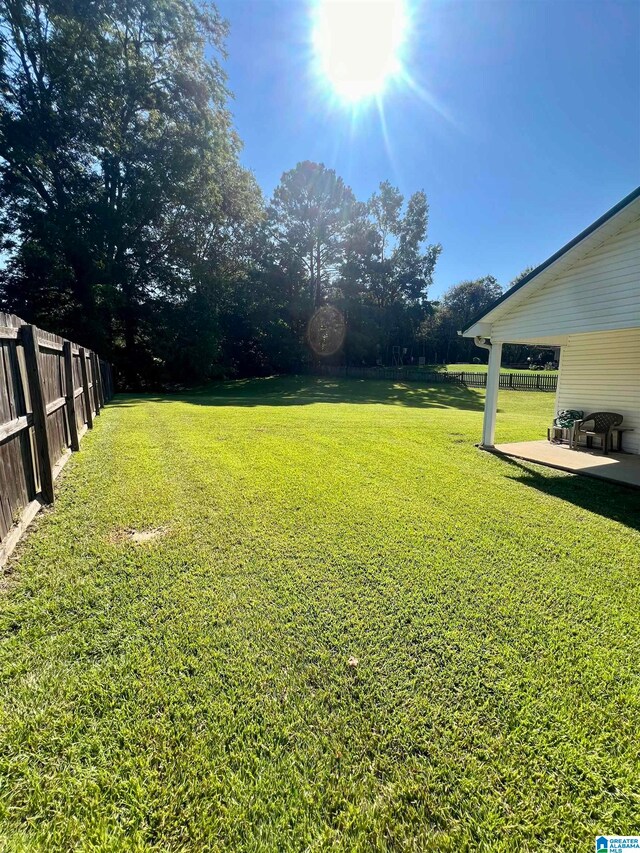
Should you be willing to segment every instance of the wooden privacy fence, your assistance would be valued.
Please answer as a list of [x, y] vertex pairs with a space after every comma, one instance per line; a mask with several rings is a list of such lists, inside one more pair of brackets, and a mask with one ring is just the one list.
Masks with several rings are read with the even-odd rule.
[[6, 560], [24, 530], [43, 504], [54, 503], [54, 480], [72, 451], [77, 451], [82, 437], [113, 393], [112, 368], [93, 352], [26, 323], [16, 316], [0, 313], [0, 566]]
[[[322, 376], [413, 381], [419, 381], [425, 384], [455, 384], [481, 388], [486, 387], [487, 374], [479, 372], [463, 372], [429, 371], [422, 368], [352, 367], [329, 365], [320, 365], [311, 371]], [[499, 389], [518, 390], [556, 391], [557, 386], [557, 375], [548, 375], [532, 371], [520, 373], [500, 373]]]

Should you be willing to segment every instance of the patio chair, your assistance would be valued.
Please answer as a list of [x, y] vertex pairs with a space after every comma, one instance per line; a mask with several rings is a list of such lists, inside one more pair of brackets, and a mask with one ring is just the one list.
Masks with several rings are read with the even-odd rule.
[[574, 426], [576, 422], [580, 422], [584, 416], [584, 412], [580, 410], [564, 410], [558, 412], [547, 432], [547, 438], [550, 443], [563, 443], [573, 447], [573, 440]]
[[577, 450], [579, 437], [582, 435], [586, 436], [587, 447], [592, 447], [592, 440], [594, 436], [599, 437], [604, 455], [608, 454], [609, 446], [612, 432], [623, 422], [623, 416], [617, 413], [607, 412], [595, 412], [588, 415], [583, 419], [578, 421], [574, 424], [573, 443], [573, 448]]

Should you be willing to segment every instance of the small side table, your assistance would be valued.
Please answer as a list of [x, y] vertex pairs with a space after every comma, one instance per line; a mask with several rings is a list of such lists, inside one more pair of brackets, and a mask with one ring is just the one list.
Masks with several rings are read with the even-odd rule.
[[[633, 431], [632, 428], [621, 427], [617, 427], [612, 430], [611, 441], [612, 445], [612, 449], [615, 451], [622, 452], [622, 443], [623, 433]], [[615, 434], [615, 440], [613, 439]]]
[[559, 444], [566, 444], [571, 448], [573, 445], [574, 431], [574, 427], [562, 427], [553, 425], [547, 429], [547, 438], [550, 443]]
[[[623, 452], [622, 443], [623, 433], [633, 431], [633, 428], [623, 427], [613, 427], [610, 432], [609, 450], [616, 452]], [[572, 446], [576, 449], [582, 448], [593, 449], [593, 434], [585, 433], [585, 444], [579, 444], [580, 433], [576, 438], [575, 448], [572, 441]], [[601, 442], [599, 449], [604, 451], [605, 449]]]

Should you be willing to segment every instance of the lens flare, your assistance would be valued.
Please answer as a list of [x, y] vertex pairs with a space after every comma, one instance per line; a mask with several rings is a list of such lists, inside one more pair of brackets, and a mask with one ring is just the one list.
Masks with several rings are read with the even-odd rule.
[[342, 313], [332, 305], [325, 305], [317, 309], [309, 322], [307, 336], [310, 347], [318, 356], [332, 356], [342, 347], [346, 333], [346, 324]]
[[406, 37], [408, 16], [405, 0], [316, 0], [313, 34], [313, 46], [320, 72], [340, 99], [348, 103], [354, 103], [380, 95], [391, 80], [401, 75], [403, 68], [401, 56]]

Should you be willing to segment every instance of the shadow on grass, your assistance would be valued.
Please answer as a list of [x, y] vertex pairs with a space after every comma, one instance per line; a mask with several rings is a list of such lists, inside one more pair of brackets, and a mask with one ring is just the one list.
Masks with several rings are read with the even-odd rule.
[[640, 531], [640, 490], [622, 484], [618, 485], [606, 481], [574, 474], [564, 475], [552, 469], [554, 473], [546, 474], [541, 473], [524, 462], [501, 455], [500, 459], [516, 470], [507, 477], [515, 481], [620, 523], [632, 529]]
[[309, 405], [320, 403], [375, 404], [404, 406], [422, 408], [452, 408], [479, 412], [483, 410], [483, 395], [476, 390], [450, 383], [427, 386], [390, 380], [317, 378], [313, 377], [270, 377], [262, 379], [236, 380], [228, 382], [222, 382], [199, 389], [165, 394], [137, 394], [117, 395], [108, 405], [127, 406], [139, 399], [157, 403], [178, 402], [204, 406], [229, 406], [240, 407]]

